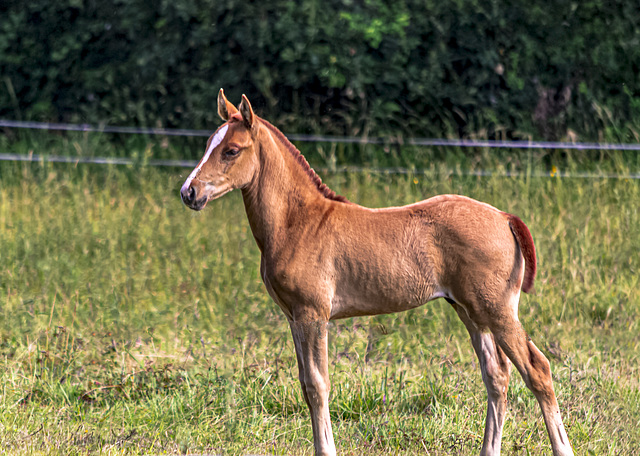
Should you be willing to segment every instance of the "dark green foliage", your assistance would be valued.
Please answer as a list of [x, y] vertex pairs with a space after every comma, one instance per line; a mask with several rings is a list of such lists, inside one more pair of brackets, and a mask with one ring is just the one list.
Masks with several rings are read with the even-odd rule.
[[378, 0], [304, 0], [300, 2], [267, 0], [261, 2], [181, 0], [99, 2], [94, 0], [24, 1], [8, 0], [0, 5], [0, 117], [36, 120], [54, 120], [194, 128], [211, 128], [218, 123], [215, 100], [219, 87], [224, 87], [232, 101], [246, 93], [260, 112], [288, 132], [319, 132], [376, 136], [393, 135], [563, 138], [571, 129], [583, 139], [637, 140], [639, 119], [640, 11], [634, 3], [617, 0], [491, 2], [480, 0], [437, 2], [430, 0], [403, 0], [391, 4]]

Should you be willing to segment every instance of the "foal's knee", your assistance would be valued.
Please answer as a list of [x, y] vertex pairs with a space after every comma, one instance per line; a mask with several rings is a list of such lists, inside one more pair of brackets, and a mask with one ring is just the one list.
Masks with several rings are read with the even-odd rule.
[[306, 393], [309, 400], [313, 405], [321, 403], [328, 398], [330, 387], [329, 379], [325, 379], [319, 374], [313, 373], [311, 374], [307, 374], [304, 379], [303, 388]]

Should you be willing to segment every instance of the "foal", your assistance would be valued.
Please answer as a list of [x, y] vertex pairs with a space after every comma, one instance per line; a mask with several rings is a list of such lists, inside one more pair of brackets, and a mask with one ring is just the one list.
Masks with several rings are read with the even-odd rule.
[[512, 362], [540, 404], [555, 456], [565, 456], [573, 454], [561, 417], [553, 387], [549, 362], [523, 330], [517, 315], [520, 290], [527, 292], [532, 288], [536, 270], [535, 250], [530, 232], [518, 217], [502, 212], [487, 204], [458, 195], [441, 195], [408, 206], [379, 209], [370, 209], [351, 203], [325, 186], [300, 153], [274, 126], [255, 115], [249, 102], [244, 95], [238, 111], [219, 90], [218, 113], [225, 122], [208, 141], [206, 153], [181, 188], [182, 201], [191, 209], [202, 210], [208, 202], [234, 189], [241, 189], [250, 227], [261, 252], [261, 276], [270, 295], [287, 317], [294, 341], [303, 395], [310, 410], [316, 455], [336, 455], [329, 412], [329, 390], [327, 324], [329, 320], [364, 315], [386, 314], [414, 308], [437, 298], [444, 298], [452, 305], [467, 329], [479, 361], [488, 396], [487, 416], [481, 455], [499, 455], [506, 408], [506, 394]]

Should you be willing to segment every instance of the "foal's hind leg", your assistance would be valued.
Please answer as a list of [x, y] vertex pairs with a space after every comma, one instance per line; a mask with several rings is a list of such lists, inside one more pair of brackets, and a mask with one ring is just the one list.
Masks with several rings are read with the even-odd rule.
[[499, 456], [501, 449], [501, 440], [506, 411], [506, 397], [511, 368], [511, 363], [502, 350], [496, 343], [493, 335], [489, 332], [481, 332], [469, 318], [465, 310], [459, 305], [454, 302], [450, 301], [469, 332], [472, 344], [479, 360], [483, 379], [487, 392], [488, 397], [486, 422], [481, 456]]
[[513, 313], [507, 311], [502, 317], [490, 323], [490, 328], [494, 335], [496, 341], [518, 370], [528, 388], [532, 391], [540, 405], [550, 439], [554, 456], [569, 456], [574, 454], [563, 424], [553, 386], [550, 365], [547, 359], [526, 334], [520, 323]]

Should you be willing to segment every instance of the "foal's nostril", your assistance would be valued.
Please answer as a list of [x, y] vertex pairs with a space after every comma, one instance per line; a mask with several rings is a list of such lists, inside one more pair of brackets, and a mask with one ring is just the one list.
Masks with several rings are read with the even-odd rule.
[[193, 202], [195, 198], [195, 190], [193, 187], [189, 186], [188, 188], [185, 188], [181, 190], [181, 195], [182, 199], [185, 204], [189, 204]]

